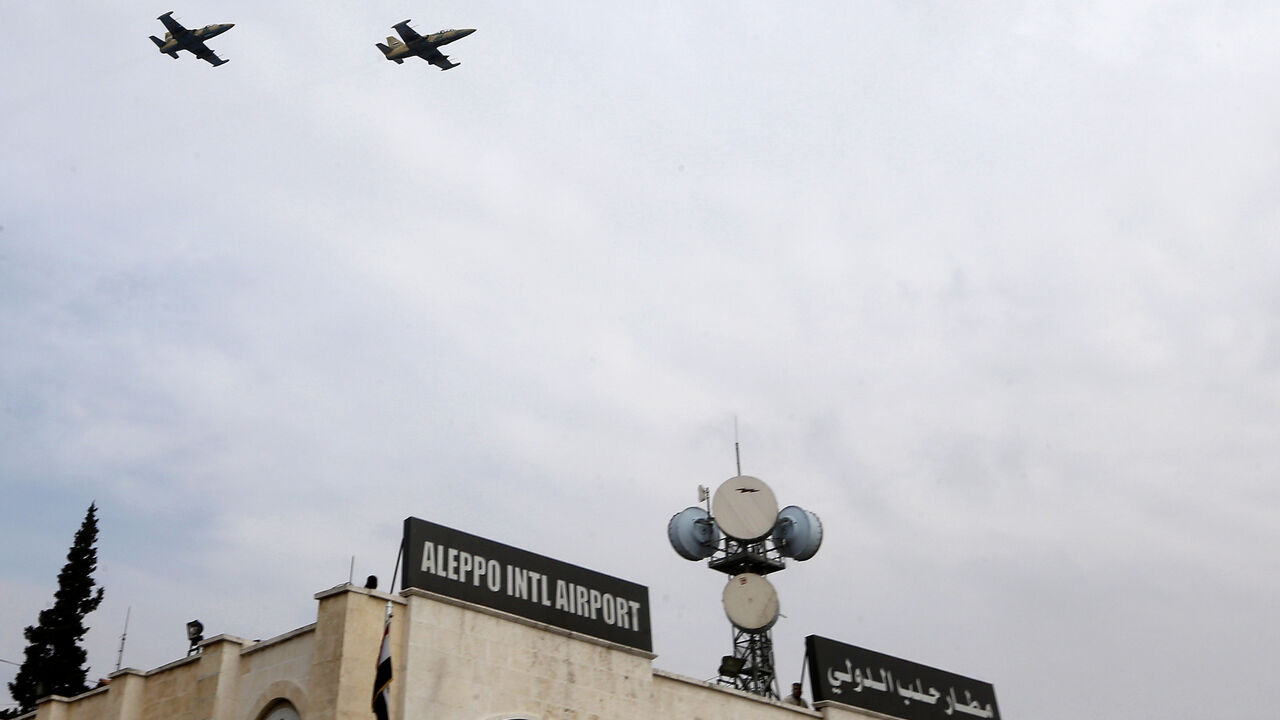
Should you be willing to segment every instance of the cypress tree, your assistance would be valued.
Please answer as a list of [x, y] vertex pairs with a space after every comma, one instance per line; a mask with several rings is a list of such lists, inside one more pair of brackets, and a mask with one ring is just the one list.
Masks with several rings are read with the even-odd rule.
[[23, 661], [15, 678], [8, 685], [12, 697], [25, 712], [34, 708], [36, 701], [49, 695], [72, 696], [87, 690], [85, 662], [88, 655], [80, 643], [89, 628], [84, 623], [85, 617], [99, 606], [103, 598], [103, 588], [95, 589], [96, 583], [92, 576], [97, 567], [96, 539], [98, 534], [96, 504], [91, 504], [68, 552], [66, 562], [58, 576], [58, 586], [52, 607], [39, 613], [38, 624], [24, 628], [24, 636], [28, 642]]

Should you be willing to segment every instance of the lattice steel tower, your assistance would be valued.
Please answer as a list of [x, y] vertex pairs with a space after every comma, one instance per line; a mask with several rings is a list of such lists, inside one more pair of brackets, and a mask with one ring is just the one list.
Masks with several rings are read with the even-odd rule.
[[816, 554], [822, 539], [822, 526], [816, 514], [792, 505], [779, 511], [775, 496], [767, 484], [755, 477], [740, 475], [723, 482], [712, 498], [705, 487], [699, 487], [699, 500], [709, 503], [707, 509], [693, 505], [672, 517], [668, 526], [669, 540], [678, 554], [689, 560], [709, 559], [708, 567], [730, 575], [721, 600], [733, 628], [733, 654], [723, 657], [718, 670], [718, 682], [764, 697], [779, 698], [770, 630], [779, 616], [778, 596], [766, 575], [786, 568], [784, 556], [804, 561]]

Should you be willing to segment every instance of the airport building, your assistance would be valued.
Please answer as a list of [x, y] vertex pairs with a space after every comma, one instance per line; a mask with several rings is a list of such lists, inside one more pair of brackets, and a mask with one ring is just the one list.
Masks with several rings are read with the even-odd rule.
[[[390, 720], [770, 720], [895, 718], [921, 720], [964, 717], [999, 718], [992, 687], [984, 683], [815, 636], [808, 639], [809, 708], [724, 683], [695, 680], [653, 667], [648, 590], [642, 586], [412, 517], [405, 522], [402, 587], [395, 594], [346, 584], [316, 593], [316, 622], [266, 640], [252, 641], [229, 635], [195, 639], [191, 655], [151, 670], [123, 669], [112, 674], [108, 683], [73, 698], [47, 697], [26, 717], [35, 720], [370, 720], [377, 717], [373, 708], [380, 663], [389, 666], [391, 681], [382, 697]], [[721, 672], [751, 672], [739, 666]]]

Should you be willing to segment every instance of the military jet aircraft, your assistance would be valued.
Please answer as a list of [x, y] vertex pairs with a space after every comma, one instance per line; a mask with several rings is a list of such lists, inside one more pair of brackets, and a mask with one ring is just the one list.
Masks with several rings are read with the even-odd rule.
[[409, 26], [410, 19], [392, 26], [404, 41], [402, 42], [394, 37], [388, 36], [386, 44], [380, 43], [375, 44], [387, 59], [401, 65], [406, 57], [417, 56], [438, 67], [443, 71], [457, 66], [461, 63], [453, 63], [437, 48], [474, 33], [475, 29], [444, 30], [424, 36], [420, 35]]
[[187, 50], [200, 59], [205, 60], [215, 67], [228, 61], [220, 58], [206, 46], [205, 41], [234, 27], [234, 23], [214, 24], [193, 30], [186, 28], [172, 17], [172, 10], [158, 17], [168, 30], [163, 41], [153, 35], [149, 37], [162, 53], [169, 54], [174, 60], [178, 58], [178, 51]]

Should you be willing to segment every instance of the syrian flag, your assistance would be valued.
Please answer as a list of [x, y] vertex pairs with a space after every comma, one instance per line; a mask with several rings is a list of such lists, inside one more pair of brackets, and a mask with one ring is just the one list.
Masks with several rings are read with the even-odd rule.
[[389, 689], [392, 679], [392, 670], [389, 637], [391, 615], [388, 611], [386, 618], [379, 656], [376, 671], [372, 697], [372, 708], [377, 720], [389, 720]]

